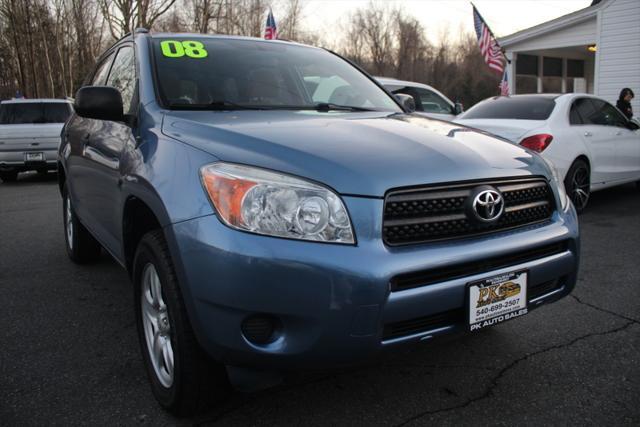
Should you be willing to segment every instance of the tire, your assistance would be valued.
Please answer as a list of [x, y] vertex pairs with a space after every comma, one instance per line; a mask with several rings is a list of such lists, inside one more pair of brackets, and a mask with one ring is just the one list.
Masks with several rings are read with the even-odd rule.
[[86, 264], [96, 262], [99, 258], [101, 254], [101, 246], [84, 226], [80, 222], [73, 208], [68, 192], [66, 183], [63, 188], [63, 218], [66, 249], [69, 257], [74, 263], [81, 264]]
[[582, 213], [586, 207], [588, 203], [590, 195], [590, 169], [588, 164], [584, 160], [576, 159], [568, 171], [564, 181], [566, 191], [573, 203], [577, 213]]
[[134, 291], [134, 302], [139, 339], [143, 359], [155, 398], [165, 409], [177, 416], [193, 415], [228, 394], [229, 386], [225, 368], [210, 359], [198, 343], [189, 320], [168, 248], [161, 230], [148, 232], [141, 240], [136, 251], [133, 268]]
[[0, 172], [0, 179], [4, 182], [15, 182], [17, 179], [18, 172], [16, 171], [3, 171], [5, 172]]

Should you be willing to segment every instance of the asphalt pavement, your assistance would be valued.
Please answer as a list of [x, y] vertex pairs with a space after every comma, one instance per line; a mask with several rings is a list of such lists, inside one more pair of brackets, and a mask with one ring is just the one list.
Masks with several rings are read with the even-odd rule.
[[640, 425], [640, 191], [633, 184], [593, 194], [591, 204], [581, 217], [582, 255], [579, 282], [572, 296], [486, 331], [432, 342], [367, 363], [359, 368], [330, 373], [300, 374], [287, 379], [283, 386], [253, 394], [233, 393], [225, 403], [192, 420], [178, 420], [164, 413], [152, 397], [140, 355], [133, 314], [132, 289], [125, 272], [106, 254], [96, 266], [76, 266], [68, 260], [64, 247], [61, 200], [54, 176], [22, 175], [17, 183], [0, 183], [0, 425], [88, 424], [161, 425], [186, 424], [223, 425], [537, 425]]

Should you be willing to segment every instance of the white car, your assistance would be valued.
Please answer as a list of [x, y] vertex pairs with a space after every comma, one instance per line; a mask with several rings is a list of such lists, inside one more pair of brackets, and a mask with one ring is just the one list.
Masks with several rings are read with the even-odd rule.
[[429, 117], [450, 121], [463, 111], [461, 103], [454, 103], [443, 94], [434, 88], [428, 85], [420, 83], [400, 80], [384, 77], [375, 77], [375, 79], [393, 94], [404, 94], [412, 96], [415, 102], [415, 113]]
[[640, 132], [638, 124], [629, 120], [616, 108], [605, 100], [595, 96], [583, 94], [535, 94], [491, 98], [478, 103], [456, 119], [457, 123], [487, 131], [533, 150], [555, 165], [578, 212], [582, 211], [588, 203], [590, 192], [613, 186], [640, 180]]
[[56, 99], [17, 99], [0, 102], [0, 180], [5, 181], [15, 181], [19, 172], [34, 170], [41, 172], [56, 169], [57, 161], [57, 149], [61, 138], [60, 134], [64, 123], [72, 111], [71, 101]]

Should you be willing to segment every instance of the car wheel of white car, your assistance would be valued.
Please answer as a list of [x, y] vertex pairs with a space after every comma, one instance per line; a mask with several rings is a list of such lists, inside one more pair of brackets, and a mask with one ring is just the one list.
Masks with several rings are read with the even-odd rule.
[[152, 387], [153, 394], [161, 405], [176, 415], [191, 415], [209, 403], [226, 395], [228, 390], [228, 382], [224, 366], [213, 361], [208, 357], [198, 343], [188, 318], [168, 248], [161, 230], [150, 232], [143, 236], [137, 248], [133, 266], [133, 276], [135, 291], [134, 300], [139, 339], [143, 358]]
[[565, 188], [575, 207], [577, 212], [580, 213], [585, 209], [588, 203], [590, 195], [590, 170], [588, 165], [584, 160], [578, 159], [572, 165], [565, 178]]
[[101, 246], [93, 237], [89, 232], [79, 221], [74, 211], [72, 203], [65, 184], [63, 191], [63, 217], [65, 236], [66, 249], [69, 257], [74, 263], [82, 264], [94, 262], [99, 259], [101, 252]]

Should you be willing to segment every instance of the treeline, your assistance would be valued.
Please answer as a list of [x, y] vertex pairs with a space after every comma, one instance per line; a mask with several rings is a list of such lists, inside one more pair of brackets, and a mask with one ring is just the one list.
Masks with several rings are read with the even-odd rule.
[[304, 3], [299, 0], [0, 0], [0, 99], [10, 98], [18, 92], [27, 97], [64, 97], [73, 95], [104, 49], [133, 28], [143, 27], [158, 31], [186, 31], [198, 33], [234, 34], [260, 37], [263, 33], [266, 14], [270, 6], [274, 8], [280, 38], [327, 47], [353, 60], [375, 75], [388, 76], [427, 83], [439, 89], [451, 98], [469, 106], [481, 99], [496, 94], [499, 78], [485, 66], [479, 53], [475, 36], [462, 33], [456, 40], [442, 33], [437, 44], [432, 44], [426, 37], [427, 29], [420, 22], [397, 9], [392, 9], [379, 2], [373, 2], [343, 18], [343, 38], [334, 43], [303, 29]]

